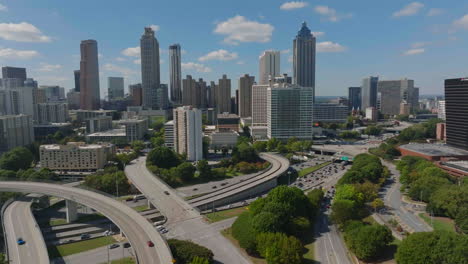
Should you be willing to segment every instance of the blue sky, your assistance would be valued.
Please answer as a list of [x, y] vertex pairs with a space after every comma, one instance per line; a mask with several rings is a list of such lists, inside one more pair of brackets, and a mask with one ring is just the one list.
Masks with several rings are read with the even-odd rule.
[[405, 77], [414, 79], [422, 94], [442, 94], [444, 78], [468, 76], [468, 1], [454, 0], [437, 1], [327, 0], [294, 2], [271, 0], [216, 0], [174, 0], [170, 1], [88, 0], [73, 1], [65, 0], [0, 0], [0, 64], [27, 67], [29, 76], [38, 80], [41, 85], [60, 85], [68, 89], [73, 88], [73, 70], [79, 69], [79, 44], [82, 39], [96, 39], [98, 43], [101, 84], [101, 93], [106, 94], [108, 76], [125, 76], [125, 85], [140, 82], [140, 67], [136, 50], [144, 27], [154, 25], [161, 50], [161, 78], [164, 83], [168, 81], [168, 59], [167, 48], [170, 44], [178, 43], [182, 46], [183, 75], [190, 74], [195, 78], [203, 78], [208, 81], [219, 79], [224, 72], [233, 80], [233, 91], [237, 86], [237, 79], [243, 73], [258, 76], [258, 57], [263, 50], [271, 49], [282, 50], [281, 71], [290, 74], [292, 68], [290, 59], [293, 40], [303, 20], [307, 22], [311, 30], [316, 33], [319, 52], [317, 56], [317, 95], [346, 95], [348, 86], [358, 86], [364, 76], [379, 75], [383, 79], [397, 79]]

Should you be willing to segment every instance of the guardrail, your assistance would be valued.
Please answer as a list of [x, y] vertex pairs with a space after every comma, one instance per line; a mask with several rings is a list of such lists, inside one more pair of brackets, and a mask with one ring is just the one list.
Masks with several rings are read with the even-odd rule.
[[9, 263], [9, 257], [7, 241], [7, 236], [5, 227], [4, 222], [4, 213], [6, 209], [9, 205], [15, 201], [15, 198], [10, 198], [2, 206], [0, 214], [1, 214], [2, 227], [4, 242], [5, 252], [7, 260], [7, 263]]

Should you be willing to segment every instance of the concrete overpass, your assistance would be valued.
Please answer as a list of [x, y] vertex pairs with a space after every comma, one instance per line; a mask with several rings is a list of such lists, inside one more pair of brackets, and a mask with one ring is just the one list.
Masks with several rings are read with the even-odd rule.
[[[127, 237], [134, 248], [138, 263], [148, 264], [153, 263], [170, 264], [173, 260], [171, 252], [166, 242], [150, 223], [143, 217], [131, 208], [120, 202], [100, 194], [87, 190], [60, 185], [44, 183], [11, 181], [0, 181], [0, 192], [7, 192], [36, 193], [59, 197], [91, 207], [100, 212], [116, 224]], [[149, 248], [146, 241], [152, 241], [155, 246]], [[16, 238], [7, 238], [9, 242], [16, 242]], [[29, 237], [23, 237], [27, 244]], [[33, 263], [42, 263], [35, 261]], [[23, 262], [27, 264], [32, 262]]]
[[218, 189], [215, 191], [188, 201], [192, 206], [200, 209], [201, 210], [207, 210], [213, 207], [216, 207], [242, 200], [248, 199], [265, 192], [277, 186], [277, 178], [289, 169], [289, 160], [277, 154], [267, 153], [261, 153], [259, 157], [271, 163], [270, 169], [247, 180]]

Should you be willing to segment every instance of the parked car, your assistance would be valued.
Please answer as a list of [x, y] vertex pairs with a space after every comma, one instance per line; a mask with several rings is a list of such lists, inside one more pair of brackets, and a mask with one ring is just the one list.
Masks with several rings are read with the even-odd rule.
[[127, 242], [126, 241], [123, 245], [123, 248], [130, 248], [131, 246], [131, 244]]

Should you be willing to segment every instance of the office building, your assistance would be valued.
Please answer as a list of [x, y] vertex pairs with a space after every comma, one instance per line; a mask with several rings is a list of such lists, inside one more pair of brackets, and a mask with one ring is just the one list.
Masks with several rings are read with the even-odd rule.
[[119, 124], [124, 125], [125, 129], [125, 133], [127, 142], [131, 142], [137, 140], [141, 140], [148, 131], [148, 121], [145, 117], [144, 119], [127, 119], [121, 120], [120, 119]]
[[131, 105], [134, 106], [141, 106], [142, 104], [142, 85], [140, 84], [132, 84], [134, 85], [129, 85], [129, 91], [131, 99]]
[[182, 104], [184, 105], [196, 107], [197, 106], [197, 102], [196, 93], [197, 95], [196, 86], [196, 82], [192, 77], [191, 75], [187, 75], [185, 79], [183, 79], [183, 87]]
[[219, 149], [226, 148], [230, 149], [236, 146], [239, 137], [239, 133], [234, 131], [215, 131], [208, 136], [210, 140], [210, 148], [215, 149]]
[[14, 79], [19, 79], [23, 82], [27, 79], [26, 68], [13, 67], [9, 66], [4, 66], [6, 67], [2, 67], [2, 78], [5, 79], [11, 78]]
[[74, 132], [71, 123], [51, 123], [47, 124], [36, 124], [33, 126], [34, 132], [34, 139], [37, 141], [47, 139], [48, 136], [53, 135], [57, 132], [60, 131], [62, 135], [67, 136], [73, 133]]
[[348, 90], [348, 110], [361, 110], [361, 87], [349, 87]]
[[142, 99], [144, 107], [150, 109], [158, 109], [157, 100], [157, 90], [160, 85], [160, 67], [159, 44], [155, 37], [155, 33], [151, 27], [145, 27], [145, 31], [140, 40], [141, 62], [142, 88]]
[[6, 152], [16, 147], [25, 146], [31, 144], [34, 140], [34, 136], [33, 123], [32, 116], [26, 115], [20, 114], [22, 115], [0, 115], [0, 153]]
[[361, 93], [361, 105], [362, 109], [366, 109], [369, 107], [377, 107], [377, 95], [378, 81], [378, 77], [371, 77], [373, 76], [365, 78], [362, 80]]
[[179, 44], [174, 44], [169, 46], [169, 59], [170, 89], [170, 98], [172, 102], [178, 104], [182, 102], [182, 86], [181, 81], [182, 77], [181, 68], [181, 48]]
[[436, 130], [436, 138], [437, 140], [446, 141], [446, 124], [444, 123], [437, 123]]
[[108, 77], [108, 99], [110, 100], [118, 98], [123, 98], [124, 96], [124, 78], [122, 77]]
[[98, 49], [96, 40], [83, 40], [80, 45], [81, 56], [80, 67], [80, 109], [87, 110], [96, 110], [100, 108], [100, 95], [99, 76], [98, 53]]
[[224, 74], [220, 80], [219, 78], [218, 84], [215, 88], [215, 103], [218, 113], [231, 112], [231, 80], [227, 78], [228, 77]]
[[187, 160], [193, 161], [197, 161], [203, 159], [203, 145], [202, 141], [203, 136], [202, 129], [202, 115], [201, 110], [187, 106], [175, 108], [173, 113], [174, 119], [174, 140], [175, 138], [174, 147], [175, 151], [180, 154], [187, 154]]
[[438, 102], [438, 106], [437, 110], [438, 118], [444, 120], [446, 120], [446, 113], [445, 100], [441, 100], [439, 101]]
[[17, 87], [15, 88], [0, 89], [0, 115], [17, 115], [21, 114], [30, 115], [32, 118], [34, 115], [34, 87]]
[[75, 84], [74, 91], [76, 92], [80, 92], [80, 70], [75, 70], [74, 73], [74, 86]]
[[255, 77], [253, 76], [249, 76], [249, 74], [245, 74], [244, 76], [240, 77], [239, 82], [239, 90], [238, 88], [239, 93], [238, 102], [239, 116], [242, 118], [247, 117], [251, 117], [252, 115], [252, 87], [255, 83]]
[[96, 116], [98, 117], [89, 118], [85, 120], [86, 126], [86, 133], [89, 134], [110, 130], [112, 129], [112, 117], [108, 116]]
[[311, 140], [313, 136], [312, 132], [313, 122], [313, 107], [314, 89], [311, 87], [303, 87], [298, 85], [282, 84], [276, 84], [267, 88], [267, 132], [268, 138], [276, 138], [280, 140], [285, 141], [292, 137], [295, 137], [302, 140]]
[[41, 86], [37, 89], [44, 92], [46, 100], [46, 102], [57, 102], [61, 101], [65, 99], [64, 92], [64, 88], [59, 86]]
[[347, 105], [339, 104], [323, 103], [321, 104], [314, 104], [313, 109], [313, 118], [314, 122], [331, 123], [342, 123], [346, 122], [349, 112]]
[[379, 109], [382, 114], [393, 115], [399, 114], [400, 104], [403, 101], [408, 102], [411, 112], [418, 107], [419, 95], [419, 89], [414, 87], [414, 81], [407, 79], [402, 79], [400, 80], [391, 80], [379, 81], [377, 90], [379, 95], [378, 96], [380, 99], [380, 105]]
[[70, 90], [67, 94], [67, 98], [68, 106], [70, 110], [76, 110], [80, 108], [80, 92], [76, 92], [75, 90]]
[[174, 149], [174, 121], [172, 120], [169, 121], [164, 124], [165, 131], [164, 129], [164, 145], [169, 148]]
[[313, 96], [315, 99], [315, 70], [316, 48], [316, 40], [307, 26], [305, 21], [304, 23], [303, 21], [302, 26], [293, 42], [293, 65], [294, 83], [300, 86], [304, 87], [308, 87], [312, 89]]
[[378, 111], [376, 107], [369, 107], [365, 109], [365, 115], [366, 119], [370, 120], [370, 121], [374, 122], [378, 121]]
[[267, 91], [269, 87], [269, 85], [253, 85], [252, 88], [252, 127], [261, 126], [265, 126], [266, 128], [267, 122]]
[[399, 114], [402, 115], [409, 115], [410, 113], [410, 104], [405, 101], [403, 101], [400, 103], [400, 107]]
[[234, 131], [238, 132], [240, 128], [240, 119], [238, 115], [226, 112], [222, 113], [217, 115], [217, 129], [220, 131]]
[[41, 124], [60, 123], [64, 123], [69, 120], [68, 103], [41, 103], [35, 105], [34, 118], [35, 124]]
[[211, 81], [209, 86], [207, 88], [207, 100], [208, 108], [216, 108], [216, 102], [215, 104], [216, 99], [215, 92], [217, 88], [216, 88], [217, 86], [214, 81]]
[[40, 163], [42, 168], [47, 168], [51, 170], [68, 171], [92, 171], [104, 168], [112, 154], [115, 154], [115, 146], [111, 144], [91, 144], [89, 145], [82, 142], [70, 142], [65, 145], [52, 144], [48, 145], [41, 145], [39, 149], [40, 157]]
[[167, 109], [169, 108], [168, 85], [166, 84], [160, 84], [158, 89], [157, 92], [157, 109], [161, 109], [162, 110]]
[[69, 111], [71, 116], [72, 114], [76, 116], [76, 120], [80, 122], [84, 122], [87, 119], [96, 117], [101, 116], [109, 116], [113, 118], [113, 119], [117, 119], [117, 111], [113, 110], [80, 110]]
[[446, 120], [446, 130], [447, 144], [460, 149], [468, 150], [468, 82], [468, 78], [459, 78], [455, 79], [445, 79], [445, 98]]
[[269, 50], [263, 52], [261, 56], [260, 54], [259, 61], [259, 84], [262, 85], [268, 85], [271, 77], [272, 80], [275, 77], [280, 75], [280, 52], [278, 51]]

